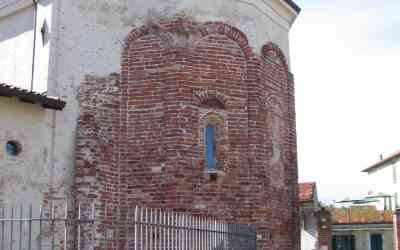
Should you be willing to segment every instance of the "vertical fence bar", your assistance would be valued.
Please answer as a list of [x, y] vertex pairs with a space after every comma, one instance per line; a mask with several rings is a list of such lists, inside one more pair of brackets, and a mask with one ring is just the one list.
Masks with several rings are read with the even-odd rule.
[[230, 239], [229, 230], [229, 223], [225, 223], [225, 231], [226, 245], [226, 249], [229, 249], [229, 246], [230, 242], [229, 244]]
[[205, 225], [206, 221], [205, 218], [202, 218], [201, 221], [201, 226], [200, 224], [201, 229], [202, 239], [202, 250], [206, 250], [208, 246], [206, 245], [208, 244], [206, 238], [207, 240], [206, 229], [206, 223]]
[[217, 245], [217, 231], [216, 233], [217, 229], [217, 224], [216, 220], [214, 220], [212, 221], [213, 233], [212, 231], [213, 239], [213, 250]]
[[42, 248], [42, 228], [43, 212], [43, 205], [40, 205], [39, 220], [39, 249], [41, 250]]
[[95, 224], [96, 216], [96, 209], [94, 199], [91, 204], [92, 206], [92, 210], [91, 214], [92, 214], [91, 218], [92, 222], [91, 220], [92, 228], [92, 243], [91, 241], [92, 248], [94, 248], [96, 239], [96, 222]]
[[170, 245], [171, 241], [170, 235], [171, 231], [171, 224], [172, 226], [171, 220], [171, 216], [170, 212], [167, 212], [167, 225], [168, 223], [167, 232], [167, 249], [170, 250], [170, 246], [172, 245]]
[[104, 248], [105, 250], [108, 249], [108, 237], [107, 233], [108, 234], [107, 226], [108, 220], [107, 222], [108, 217], [107, 204], [107, 202], [104, 202], [104, 220], [103, 224], [104, 222], [103, 228], [104, 226], [104, 246], [105, 246]]
[[150, 224], [149, 233], [150, 233], [149, 237], [150, 235], [149, 240], [149, 247], [150, 245], [149, 249], [152, 250], [153, 242], [153, 225], [152, 227], [153, 219], [153, 209], [150, 209], [150, 215], [149, 226]]
[[140, 208], [140, 249], [143, 249], [143, 223], [142, 225], [143, 221], [143, 210], [144, 209]]
[[208, 248], [209, 250], [213, 249], [212, 244], [212, 224], [211, 219], [207, 219], [207, 223], [208, 237], [209, 248]]
[[149, 215], [148, 210], [149, 209], [145, 208], [145, 244], [147, 249], [149, 245], [148, 242], [148, 213]]
[[216, 231], [217, 247], [220, 248], [221, 248], [221, 241], [220, 226], [220, 221], [218, 220], [216, 220]]
[[192, 218], [192, 216], [189, 216], [188, 224], [189, 226], [189, 238], [188, 242], [189, 242], [188, 248], [192, 250], [194, 249], [193, 246], [193, 232], [192, 221], [193, 223]]
[[23, 205], [21, 202], [20, 210], [19, 221], [20, 219], [19, 228], [19, 250], [22, 250], [22, 238], [23, 222]]
[[54, 250], [55, 242], [55, 228], [54, 230], [55, 224], [55, 209], [54, 211], [55, 207], [54, 200], [52, 200], [51, 203], [51, 212], [50, 216], [51, 220], [51, 233], [52, 237], [51, 244], [51, 249]]
[[64, 200], [64, 249], [66, 250], [68, 245], [67, 246], [68, 236], [68, 200]]
[[81, 203], [78, 203], [78, 218], [77, 223], [78, 223], [77, 227], [78, 225], [77, 240], [77, 249], [80, 250], [81, 246]]
[[167, 237], [166, 233], [168, 224], [166, 220], [166, 211], [163, 211], [163, 221], [164, 225], [163, 230], [163, 250], [166, 250], [166, 235]]
[[130, 228], [131, 230], [130, 222], [131, 222], [130, 218], [131, 208], [129, 207], [127, 207], [127, 213], [126, 211], [127, 215], [126, 216], [127, 218], [125, 222], [126, 224], [125, 228], [126, 228], [127, 235], [125, 237], [126, 241], [125, 239], [125, 247], [126, 245], [125, 249], [129, 250], [130, 248], [131, 235], [131, 231]]
[[206, 218], [203, 218], [203, 223], [202, 227], [204, 240], [203, 242], [204, 246], [203, 249], [206, 250], [209, 248], [207, 239], [208, 237], [208, 233], [207, 229], [208, 229], [207, 225], [207, 221]]
[[186, 241], [186, 235], [187, 237], [186, 232], [187, 232], [186, 227], [186, 218], [185, 214], [182, 214], [182, 218], [181, 227], [183, 242], [182, 241], [183, 245], [183, 250], [184, 250], [188, 249], [186, 247], [187, 242]]
[[222, 220], [220, 220], [220, 242], [221, 242], [220, 244], [222, 249], [224, 249], [224, 245], [225, 243], [224, 239], [223, 226], [224, 221]]
[[4, 250], [4, 240], [5, 228], [4, 230], [5, 226], [5, 220], [4, 222], [5, 216], [5, 207], [6, 206], [2, 205], [2, 216], [1, 214], [2, 221], [2, 225], [1, 240], [1, 250]]
[[202, 218], [201, 221], [201, 226], [200, 224], [202, 237], [201, 243], [202, 241], [202, 250], [206, 250], [207, 245], [206, 238], [206, 231], [205, 218]]
[[178, 234], [180, 230], [180, 241], [181, 249], [184, 250], [184, 229], [183, 231], [184, 223], [183, 225], [184, 221], [183, 214], [180, 214], [178, 218], [179, 218], [179, 224], [178, 222], [179, 227], [178, 232]]
[[193, 223], [194, 235], [194, 248], [195, 250], [199, 250], [198, 245], [199, 240], [198, 239], [197, 223], [197, 219], [199, 218], [195, 217], [192, 219], [194, 219]]
[[215, 247], [215, 232], [214, 234], [215, 228], [215, 222], [213, 218], [210, 223], [211, 233], [210, 231], [211, 237], [211, 248], [214, 249]]
[[183, 231], [185, 236], [184, 237], [185, 242], [184, 242], [185, 244], [185, 248], [183, 249], [187, 250], [188, 248], [188, 216], [185, 214], [183, 214]]
[[[158, 241], [157, 240], [157, 235], [158, 231], [157, 229], [158, 223], [157, 221], [158, 217], [157, 219], [158, 210], [156, 209], [154, 210], [153, 211], [153, 230], [152, 234], [153, 242], [154, 249], [158, 249], [157, 246]], [[153, 249], [152, 247], [151, 249]]]
[[29, 209], [29, 213], [28, 230], [28, 250], [31, 250], [32, 238], [32, 204], [30, 204]]
[[179, 233], [178, 229], [179, 225], [179, 214], [175, 213], [174, 216], [174, 242], [176, 246], [177, 249], [180, 249], [181, 246]]
[[138, 250], [137, 247], [138, 247], [137, 240], [137, 234], [138, 226], [137, 228], [138, 218], [138, 206], [135, 207], [134, 224], [134, 250]]
[[187, 235], [188, 231], [187, 224], [188, 216], [184, 214], [182, 214], [183, 216], [182, 230], [184, 237], [184, 250], [187, 250], [188, 248], [188, 240], [187, 242], [188, 233]]
[[202, 218], [200, 218], [200, 226], [199, 224], [200, 235], [201, 241], [200, 239], [201, 245], [201, 250], [205, 250], [204, 244], [205, 246], [204, 230], [204, 219]]
[[162, 212], [162, 211], [160, 208], [158, 215], [159, 213], [158, 218], [159, 216], [158, 225], [158, 242], [159, 248], [160, 250], [164, 247], [163, 246], [162, 244], [163, 240], [162, 238], [166, 235], [163, 235], [163, 230], [165, 227], [165, 221], [162, 219], [164, 218]]
[[13, 229], [14, 219], [13, 221], [14, 217], [13, 219], [14, 215], [14, 206], [12, 206], [11, 210], [11, 214], [10, 229], [10, 250], [13, 250]]
[[197, 217], [196, 221], [197, 235], [197, 242], [198, 240], [197, 246], [198, 244], [197, 250], [201, 250], [201, 230], [200, 226], [201, 224], [200, 219], [202, 218], [198, 217]]
[[211, 223], [211, 219], [207, 219], [207, 223], [208, 237], [208, 246], [209, 244], [208, 249], [211, 250], [212, 248], [212, 238], [211, 229], [212, 231]]
[[171, 248], [174, 249], [175, 249], [175, 237], [174, 233], [175, 229], [174, 225], [175, 227], [175, 222], [174, 213], [171, 212], [170, 217], [171, 215]]

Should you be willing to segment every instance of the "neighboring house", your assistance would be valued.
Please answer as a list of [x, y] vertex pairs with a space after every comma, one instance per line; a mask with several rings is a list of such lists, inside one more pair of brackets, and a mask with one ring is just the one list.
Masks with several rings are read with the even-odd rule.
[[[0, 201], [9, 205], [19, 202], [34, 203], [35, 208], [44, 203], [52, 211], [63, 206], [49, 202], [54, 199], [61, 202], [66, 199], [75, 203], [93, 201], [96, 208], [106, 208], [104, 212], [96, 214], [96, 225], [110, 225], [108, 219], [120, 220], [111, 224], [121, 226], [122, 214], [137, 204], [154, 208], [172, 209], [233, 222], [253, 225], [256, 230], [259, 249], [298, 249], [297, 169], [294, 89], [294, 78], [290, 71], [289, 31], [301, 9], [291, 0], [203, 0], [199, 1], [179, 0], [135, 0], [123, 1], [93, 0], [0, 0], [0, 71], [0, 136]], [[104, 229], [95, 239], [106, 238], [108, 233], [117, 235], [114, 240], [123, 239], [121, 230]]]
[[378, 195], [370, 195], [360, 199], [348, 199], [336, 202], [335, 201], [335, 206], [340, 207], [345, 207], [364, 206], [374, 206], [377, 210], [382, 211], [393, 211], [395, 210], [394, 197], [390, 195], [380, 194]]
[[393, 214], [392, 211], [380, 211], [374, 206], [361, 205], [357, 204], [356, 206], [351, 206], [339, 208], [332, 207], [330, 210], [331, 220], [332, 250], [394, 250]]
[[317, 183], [311, 182], [307, 183], [300, 183], [299, 186], [300, 213], [301, 225], [301, 250], [312, 250], [317, 249], [318, 245], [318, 220], [316, 217], [316, 213], [320, 208], [318, 200], [316, 184]]
[[382, 205], [387, 208], [391, 207], [393, 211], [400, 206], [399, 194], [400, 192], [400, 151], [386, 157], [381, 157], [381, 159], [367, 168], [362, 171], [368, 174], [369, 182], [371, 185], [369, 192], [369, 195], [374, 196], [386, 196], [386, 197]]

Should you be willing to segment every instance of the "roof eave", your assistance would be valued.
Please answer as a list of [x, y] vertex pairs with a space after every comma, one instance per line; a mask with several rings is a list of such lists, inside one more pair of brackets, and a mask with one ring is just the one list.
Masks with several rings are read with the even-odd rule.
[[66, 105], [66, 102], [56, 97], [50, 97], [46, 95], [37, 93], [30, 91], [14, 87], [10, 85], [4, 84], [0, 84], [0, 96], [7, 97], [13, 97], [17, 98], [22, 102], [34, 104], [40, 104], [43, 108], [48, 109], [56, 110], [60, 111], [64, 109]]
[[368, 173], [386, 164], [394, 159], [398, 158], [400, 157], [400, 153], [397, 153], [380, 161], [365, 169], [360, 172], [363, 172]]
[[283, 0], [286, 4], [298, 14], [301, 12], [301, 7], [298, 6], [294, 1], [290, 0]]

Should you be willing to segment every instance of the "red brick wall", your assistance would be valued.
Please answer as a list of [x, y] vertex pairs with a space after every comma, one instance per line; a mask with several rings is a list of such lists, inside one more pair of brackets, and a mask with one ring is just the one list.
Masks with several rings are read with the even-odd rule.
[[[121, 59], [121, 74], [99, 79], [90, 77], [82, 85], [80, 102], [81, 110], [77, 135], [75, 192], [77, 200], [87, 197], [117, 205], [131, 205], [140, 204], [151, 207], [172, 208], [176, 210], [226, 219], [230, 221], [254, 224], [258, 230], [258, 249], [271, 249], [292, 250], [299, 249], [296, 143], [293, 78], [290, 74], [283, 54], [277, 46], [271, 43], [265, 45], [258, 57], [249, 46], [245, 35], [237, 29], [221, 22], [209, 23], [194, 23], [188, 19], [146, 26], [133, 30], [125, 41], [126, 46]], [[219, 126], [217, 151], [219, 176], [215, 180], [205, 173], [203, 140], [205, 124], [209, 115], [217, 117]]]

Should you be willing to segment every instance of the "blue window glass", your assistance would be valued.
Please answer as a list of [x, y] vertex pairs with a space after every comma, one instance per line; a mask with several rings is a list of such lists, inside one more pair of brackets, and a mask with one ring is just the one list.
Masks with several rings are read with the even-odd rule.
[[215, 126], [213, 125], [207, 125], [205, 133], [206, 133], [205, 138], [205, 148], [206, 160], [206, 164], [207, 168], [211, 169], [215, 169], [217, 164], [216, 158], [216, 154], [215, 135]]

